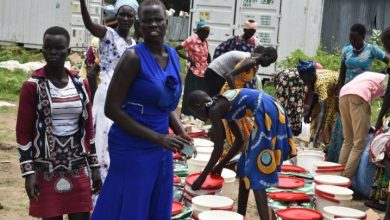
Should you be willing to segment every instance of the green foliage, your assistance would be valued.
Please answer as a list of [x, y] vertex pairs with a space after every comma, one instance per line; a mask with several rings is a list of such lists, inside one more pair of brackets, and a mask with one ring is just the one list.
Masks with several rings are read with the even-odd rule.
[[43, 60], [43, 57], [39, 50], [31, 49], [26, 49], [15, 45], [11, 45], [9, 46], [0, 46], [0, 61], [15, 60], [19, 61], [20, 63], [24, 63], [34, 61], [39, 61]]
[[304, 54], [302, 50], [299, 49], [291, 53], [291, 55], [287, 57], [283, 60], [278, 62], [277, 65], [278, 67], [283, 69], [290, 68], [296, 68], [299, 59], [305, 60], [309, 60], [314, 61], [319, 63], [326, 69], [337, 71], [339, 71], [340, 65], [340, 57], [338, 54], [334, 53], [329, 53], [323, 50], [317, 50], [316, 55], [313, 57], [307, 56], [309, 55]]
[[18, 99], [19, 94], [22, 83], [31, 75], [20, 70], [11, 71], [3, 69], [0, 69], [0, 100], [14, 101]]
[[[291, 55], [287, 57], [283, 60], [278, 62], [277, 66], [282, 69], [291, 68], [296, 68], [299, 59], [305, 60], [309, 60], [314, 61], [319, 63], [326, 69], [332, 70], [335, 71], [339, 71], [340, 69], [341, 60], [340, 56], [340, 52], [335, 51], [337, 52], [330, 53], [320, 49], [318, 50], [317, 51], [315, 56], [311, 57], [305, 54], [304, 54], [302, 50], [299, 49], [291, 53]], [[378, 72], [380, 72], [384, 70], [386, 66], [383, 62], [375, 59], [372, 65], [371, 71]]]
[[381, 32], [381, 30], [373, 29], [372, 32], [372, 34], [369, 39], [369, 43], [377, 45], [380, 47], [384, 47], [383, 46], [381, 39], [382, 30]]

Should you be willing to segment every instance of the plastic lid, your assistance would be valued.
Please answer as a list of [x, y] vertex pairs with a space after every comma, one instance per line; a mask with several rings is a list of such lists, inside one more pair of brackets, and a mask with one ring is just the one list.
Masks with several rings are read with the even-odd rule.
[[324, 207], [324, 212], [333, 216], [336, 218], [337, 217], [345, 217], [350, 218], [365, 219], [366, 217], [366, 213], [362, 211], [356, 209], [338, 206], [326, 206], [328, 207]]
[[237, 213], [230, 211], [217, 210], [214, 210], [210, 211], [206, 211], [199, 214], [199, 220], [244, 220], [244, 217], [241, 215]]
[[[209, 174], [204, 182], [201, 187], [201, 189], [210, 190], [217, 190], [221, 188], [222, 188], [224, 181], [223, 177], [219, 176], [212, 176]], [[187, 176], [186, 180], [186, 184], [190, 186], [192, 186], [192, 185], [200, 175], [200, 173], [195, 173], [188, 176]]]
[[214, 148], [212, 147], [197, 147], [197, 153], [200, 154], [207, 154], [211, 155], [212, 152]]
[[173, 155], [173, 159], [176, 160], [181, 159], [182, 155], [181, 157], [180, 153], [174, 153]]
[[304, 179], [299, 178], [295, 177], [280, 175], [279, 178], [279, 182], [277, 186], [276, 186], [277, 188], [294, 189], [303, 187], [305, 184], [305, 183]]
[[311, 209], [303, 208], [289, 208], [282, 210], [278, 210], [276, 211], [277, 215], [283, 219], [284, 220], [321, 220], [322, 218], [322, 214], [319, 212]]
[[192, 198], [192, 203], [197, 206], [204, 207], [206, 207], [213, 210], [231, 210], [233, 207], [234, 201], [230, 198], [224, 196], [210, 195], [201, 195]]
[[206, 139], [199, 138], [195, 138], [193, 139], [194, 143], [194, 146], [199, 147], [214, 147], [214, 143]]
[[281, 165], [281, 171], [286, 172], [290, 172], [303, 173], [307, 173], [307, 170], [302, 167], [294, 165]]
[[315, 163], [315, 165], [317, 168], [318, 169], [322, 169], [335, 168], [344, 167], [344, 165], [337, 163], [330, 162], [326, 161], [319, 161]]
[[304, 193], [288, 192], [272, 192], [268, 193], [268, 195], [271, 199], [275, 201], [286, 202], [291, 202], [306, 201], [310, 200], [310, 196]]
[[176, 215], [182, 212], [184, 208], [184, 205], [177, 201], [173, 201], [172, 208], [172, 216]]
[[201, 137], [205, 135], [205, 132], [202, 130], [194, 130], [196, 131], [188, 132], [188, 135], [193, 138]]
[[348, 178], [340, 176], [332, 175], [319, 175], [315, 177], [314, 176], [315, 183], [320, 184], [324, 184], [341, 186], [348, 187], [351, 185], [351, 181]]
[[318, 191], [324, 194], [324, 195], [333, 196], [337, 195], [344, 196], [351, 196], [353, 195], [353, 191], [347, 188], [339, 186], [327, 185], [318, 185], [315, 187], [315, 191]]
[[337, 172], [341, 172], [345, 170], [345, 167], [341, 166], [342, 167], [326, 168], [316, 169], [315, 172], [318, 173], [328, 173]]
[[174, 183], [177, 184], [181, 183], [181, 180], [179, 176], [175, 175], [174, 176]]

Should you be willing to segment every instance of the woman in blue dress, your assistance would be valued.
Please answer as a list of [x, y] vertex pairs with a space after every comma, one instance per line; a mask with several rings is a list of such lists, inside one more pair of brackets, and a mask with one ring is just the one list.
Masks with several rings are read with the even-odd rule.
[[[182, 90], [180, 75], [180, 66], [178, 56], [175, 50], [163, 43], [167, 25], [164, 5], [159, 0], [145, 0], [140, 5], [138, 13], [140, 21], [140, 30], [144, 39], [144, 43], [139, 44], [126, 51], [119, 62], [108, 90], [105, 108], [105, 113], [114, 123], [109, 132], [109, 152], [111, 163], [109, 171], [98, 200], [92, 218], [94, 220], [170, 220], [173, 195], [173, 165], [172, 152], [178, 152], [185, 144], [191, 144], [191, 139], [184, 131], [175, 112]], [[168, 130], [170, 126], [177, 136], [168, 136]]]
[[258, 212], [262, 220], [269, 220], [268, 212], [267, 197], [265, 189], [278, 184], [278, 172], [283, 160], [296, 155], [296, 150], [292, 133], [288, 125], [287, 115], [279, 103], [272, 97], [262, 91], [247, 89], [243, 89], [229, 90], [222, 95], [212, 98], [202, 91], [194, 91], [189, 98], [190, 107], [198, 116], [204, 120], [210, 119], [215, 132], [214, 137], [215, 150], [222, 149], [224, 141], [224, 127], [222, 121], [225, 118], [228, 122], [230, 127], [236, 138], [231, 149], [227, 154], [213, 169], [212, 174], [220, 174], [223, 167], [231, 158], [235, 156], [244, 145], [244, 139], [235, 120], [245, 117], [255, 117], [255, 122], [251, 132], [249, 143], [240, 158], [238, 164], [238, 174], [240, 178], [238, 205], [238, 213], [245, 216], [246, 212], [249, 192], [250, 188], [254, 191]]

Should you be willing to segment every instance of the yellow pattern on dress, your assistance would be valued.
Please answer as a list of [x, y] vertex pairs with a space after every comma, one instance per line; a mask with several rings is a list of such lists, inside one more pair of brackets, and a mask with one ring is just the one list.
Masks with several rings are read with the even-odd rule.
[[[248, 71], [244, 71], [235, 77], [234, 82], [235, 85], [237, 89], [235, 90], [231, 90], [231, 89], [227, 83], [225, 83], [220, 92], [220, 94], [227, 98], [230, 101], [234, 100], [234, 99], [238, 94], [240, 90], [238, 89], [244, 88], [245, 84], [251, 81], [252, 81], [256, 74], [256, 68], [252, 68]], [[240, 128], [243, 135], [245, 141], [247, 142], [249, 139], [251, 130], [252, 130], [254, 125], [254, 121], [251, 117], [244, 117], [238, 120], [237, 119], [237, 123]], [[234, 136], [231, 131], [226, 120], [223, 120], [224, 128], [225, 126], [226, 139], [228, 146], [223, 155], [225, 155], [228, 151], [232, 145], [234, 141]], [[236, 68], [240, 66], [246, 59], [241, 60], [236, 66]], [[235, 91], [237, 92], [233, 94], [229, 94], [230, 91]], [[245, 115], [246, 116], [247, 116], [247, 111]]]

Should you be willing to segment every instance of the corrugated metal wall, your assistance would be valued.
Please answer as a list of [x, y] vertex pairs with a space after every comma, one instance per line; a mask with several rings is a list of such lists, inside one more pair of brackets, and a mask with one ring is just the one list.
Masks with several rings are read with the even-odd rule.
[[168, 19], [168, 30], [166, 38], [169, 40], [174, 41], [182, 41], [188, 38], [189, 18], [190, 17], [185, 17], [169, 16]]
[[324, 0], [324, 10], [321, 37], [321, 43], [325, 48], [327, 50], [339, 49], [344, 45], [349, 42], [349, 30], [352, 25], [356, 23], [361, 23], [365, 25], [370, 36], [372, 29], [378, 29], [382, 30], [390, 25], [390, 2], [389, 0]]
[[[66, 28], [69, 32], [71, 36], [71, 47], [75, 49], [89, 46], [89, 32], [85, 30], [81, 17], [79, 4], [79, 0], [0, 0], [0, 43], [18, 43], [22, 44], [26, 47], [32, 47], [37, 48], [41, 47], [43, 33], [48, 27], [56, 25]], [[88, 9], [92, 18], [96, 22], [100, 22], [100, 17], [102, 0], [87, 0]]]

